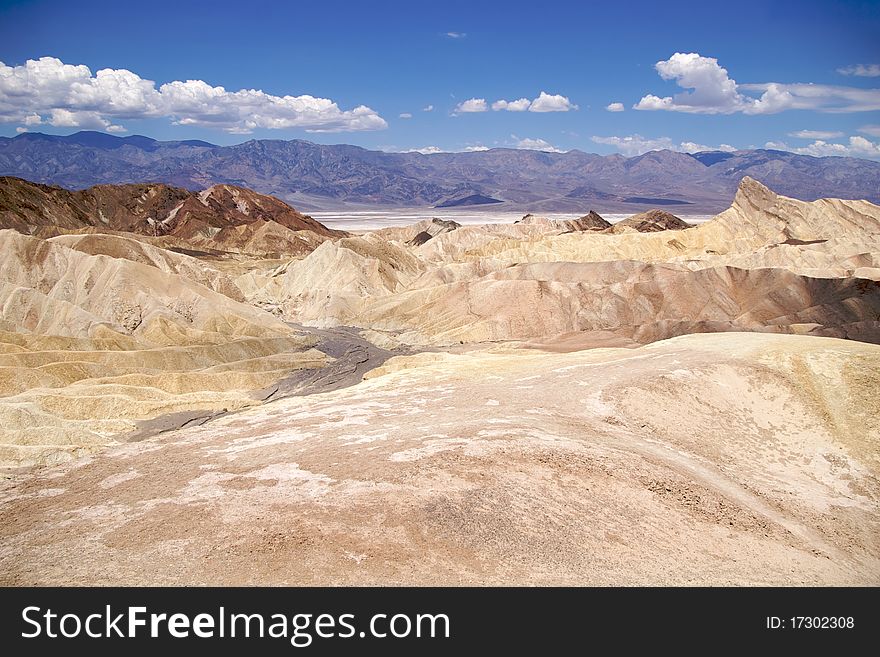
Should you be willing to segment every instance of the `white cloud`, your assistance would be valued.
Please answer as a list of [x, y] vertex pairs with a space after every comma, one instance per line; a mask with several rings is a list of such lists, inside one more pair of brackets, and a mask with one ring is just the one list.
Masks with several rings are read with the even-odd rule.
[[562, 112], [579, 109], [577, 105], [572, 104], [568, 98], [559, 94], [551, 95], [541, 90], [538, 98], [534, 99], [529, 107], [529, 112]]
[[515, 112], [520, 112], [529, 110], [532, 101], [526, 98], [522, 98], [513, 101], [501, 100], [495, 101], [492, 105], [492, 109], [495, 111], [499, 111], [503, 110]]
[[405, 112], [399, 114], [399, 118], [404, 119], [411, 119], [413, 115], [411, 113]]
[[865, 125], [858, 129], [858, 131], [864, 134], [867, 134], [871, 136], [880, 137], [880, 125]]
[[42, 119], [39, 114], [33, 113], [25, 116], [24, 121], [25, 125], [29, 126], [34, 125], [39, 125], [42, 123]]
[[519, 140], [516, 146], [519, 149], [535, 150], [556, 153], [564, 153], [564, 151], [555, 147], [551, 144], [543, 139], [524, 138]]
[[16, 132], [19, 133], [24, 133], [28, 131], [28, 128], [23, 126], [20, 126], [16, 127]]
[[[702, 56], [696, 53], [676, 53], [667, 60], [657, 62], [654, 67], [664, 80], [673, 80], [686, 91], [672, 96], [661, 97], [651, 94], [645, 95], [633, 108], [639, 110], [659, 110], [711, 114], [730, 114], [740, 112], [747, 114], [770, 114], [793, 109], [803, 109], [835, 113], [844, 112], [871, 111], [880, 109], [880, 89], [864, 89], [831, 85], [767, 83], [738, 85], [718, 63], [717, 59]], [[747, 95], [741, 91], [762, 92], [758, 98]]]
[[830, 143], [823, 140], [817, 140], [806, 146], [793, 149], [783, 142], [770, 141], [765, 144], [765, 148], [788, 151], [800, 154], [818, 157], [829, 156], [856, 157], [874, 159], [880, 159], [880, 143], [875, 143], [861, 136], [850, 136], [847, 143]]
[[843, 133], [838, 131], [805, 130], [796, 131], [788, 133], [789, 136], [804, 139], [813, 139], [820, 140], [829, 139], [843, 136]]
[[[552, 95], [541, 91], [538, 97], [532, 100], [524, 97], [516, 100], [499, 99], [491, 104], [491, 109], [495, 111], [528, 112], [564, 112], [578, 109], [577, 105], [573, 104], [567, 97], [558, 94]], [[456, 112], [479, 112], [486, 111], [486, 100], [474, 98], [464, 102], [456, 108]], [[463, 109], [470, 103], [474, 103], [474, 109]]]
[[423, 112], [430, 112], [434, 110], [434, 106], [431, 104], [429, 104], [422, 109]]
[[767, 141], [764, 145], [765, 149], [777, 150], [792, 151], [793, 149], [789, 147], [786, 143], [777, 141]]
[[459, 32], [451, 31], [446, 33], [445, 32], [445, 36], [452, 39], [461, 39], [466, 38], [467, 34], [463, 32]]
[[[111, 132], [124, 132], [126, 129], [119, 125], [111, 124], [110, 121], [104, 118], [97, 111], [73, 111], [65, 109], [56, 108], [51, 110], [48, 120], [49, 124], [55, 127], [74, 127], [104, 130]], [[24, 117], [26, 122], [29, 117]]]
[[667, 60], [657, 62], [654, 67], [664, 80], [676, 80], [679, 86], [693, 90], [678, 94], [674, 97], [660, 97], [650, 94], [643, 97], [633, 108], [640, 110], [665, 110], [702, 113], [728, 113], [743, 110], [747, 99], [737, 92], [736, 82], [729, 78], [727, 70], [719, 66], [716, 59], [703, 57], [696, 53], [676, 53]]
[[786, 84], [770, 83], [740, 85], [740, 89], [763, 92], [759, 99], [750, 99], [753, 105], [745, 110], [745, 114], [770, 114], [788, 110], [812, 110], [827, 113], [844, 113], [880, 110], [880, 89], [863, 89], [851, 87], [824, 85], [808, 83]]
[[473, 113], [486, 112], [488, 108], [486, 100], [482, 98], [472, 98], [459, 103], [456, 107], [453, 113]]
[[618, 151], [627, 156], [636, 156], [654, 150], [670, 150], [680, 152], [692, 153], [704, 151], [714, 151], [718, 150], [728, 152], [736, 152], [737, 148], [728, 144], [722, 144], [714, 147], [690, 141], [685, 141], [677, 143], [668, 137], [646, 138], [637, 134], [626, 136], [612, 136], [606, 137], [594, 136], [590, 139], [596, 143], [614, 146]]
[[444, 153], [469, 152], [480, 152], [490, 150], [489, 147], [479, 144], [470, 145], [461, 150], [449, 150], [441, 148], [437, 146], [431, 145], [419, 148], [413, 148], [402, 150], [398, 150], [394, 147], [385, 148], [386, 152], [413, 153], [417, 153], [425, 155]]
[[673, 149], [674, 145], [671, 139], [664, 137], [653, 139], [641, 137], [643, 136], [636, 134], [628, 136], [612, 136], [608, 137], [592, 136], [591, 140], [596, 143], [614, 146], [618, 151], [627, 156], [632, 156], [641, 154], [652, 150]]
[[406, 153], [417, 153], [425, 155], [436, 154], [441, 153], [448, 152], [436, 146], [426, 146], [426, 147], [410, 149], [401, 151], [399, 152]]
[[683, 152], [689, 153], [693, 153], [712, 150], [717, 150], [707, 146], [699, 143], [688, 141], [679, 143], [678, 147], [671, 150], [679, 150]]
[[383, 129], [388, 125], [374, 110], [362, 105], [343, 112], [332, 100], [307, 95], [295, 96], [274, 96], [252, 88], [231, 92], [220, 86], [214, 87], [201, 80], [173, 81], [156, 88], [155, 83], [125, 69], [101, 69], [93, 75], [88, 67], [69, 65], [56, 58], [45, 57], [17, 66], [8, 66], [0, 61], [0, 122], [25, 122], [35, 114], [42, 121], [58, 127], [96, 128], [111, 131], [124, 131], [123, 127], [113, 122], [122, 119], [170, 118], [177, 125], [197, 125], [245, 135], [257, 128], [271, 129], [300, 128], [310, 132], [333, 132]]
[[387, 123], [373, 110], [364, 105], [342, 112], [332, 100], [307, 95], [278, 97], [256, 90], [243, 90], [228, 92], [222, 87], [212, 87], [203, 81], [191, 80], [186, 82], [176, 81], [162, 85], [160, 89], [168, 114], [180, 117], [176, 123], [226, 129], [235, 128], [250, 131], [256, 128], [273, 129], [304, 128], [307, 132], [331, 132], [373, 130], [387, 127]]
[[606, 106], [606, 110], [610, 112], [621, 112], [625, 111], [623, 103], [619, 102], [613, 102]]
[[880, 77], [880, 64], [860, 65], [853, 65], [837, 69], [837, 72], [843, 75], [849, 76], [868, 77]]

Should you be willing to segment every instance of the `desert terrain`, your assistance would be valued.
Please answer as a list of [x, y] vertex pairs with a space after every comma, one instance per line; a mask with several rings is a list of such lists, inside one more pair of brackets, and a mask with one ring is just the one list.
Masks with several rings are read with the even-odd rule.
[[694, 226], [659, 208], [611, 224], [596, 212], [565, 218], [528, 215], [516, 222], [478, 225], [427, 216], [415, 224], [354, 233], [331, 229], [279, 200], [231, 184], [196, 192], [160, 184], [104, 185], [73, 192], [10, 177], [0, 183], [0, 584], [307, 584], [880, 585], [880, 407], [880, 207], [867, 201], [788, 199], [746, 176], [728, 210]]

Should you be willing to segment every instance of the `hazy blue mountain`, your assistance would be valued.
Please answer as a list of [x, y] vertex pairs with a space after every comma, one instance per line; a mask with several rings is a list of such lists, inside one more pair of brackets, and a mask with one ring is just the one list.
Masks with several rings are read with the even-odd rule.
[[749, 175], [782, 194], [806, 200], [824, 197], [861, 198], [880, 203], [880, 163], [861, 159], [834, 157], [817, 158], [780, 151], [759, 149], [733, 152], [705, 152], [692, 155], [663, 150], [629, 158], [617, 154], [604, 156], [576, 151], [557, 153], [498, 148], [480, 152], [431, 154], [377, 152], [350, 145], [321, 145], [301, 140], [256, 140], [224, 147], [197, 140], [163, 142], [140, 136], [119, 137], [98, 132], [80, 132], [66, 137], [27, 132], [13, 138], [0, 138], [0, 175], [13, 175], [37, 182], [80, 188], [105, 183], [160, 182], [195, 190], [219, 183], [239, 185], [282, 198], [304, 210], [356, 205], [391, 206], [447, 206], [469, 197], [499, 199], [485, 208], [530, 211], [643, 211], [646, 207], [661, 205], [689, 213], [721, 210], [728, 206], [742, 177]]

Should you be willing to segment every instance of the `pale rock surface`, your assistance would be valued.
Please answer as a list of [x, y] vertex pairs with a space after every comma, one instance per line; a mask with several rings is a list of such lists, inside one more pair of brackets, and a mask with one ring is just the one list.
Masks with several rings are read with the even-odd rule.
[[46, 241], [6, 229], [0, 232], [0, 382], [0, 464], [26, 465], [57, 461], [99, 449], [151, 419], [169, 413], [234, 410], [257, 403], [251, 394], [298, 369], [322, 367], [328, 360], [322, 353], [309, 349], [315, 340], [299, 334], [270, 314], [230, 298], [242, 295], [227, 277], [194, 259], [112, 235], [65, 236]]
[[[36, 467], [0, 477], [0, 584], [548, 584], [879, 585], [880, 346], [880, 298], [880, 207], [860, 201], [796, 202], [745, 179], [731, 209], [692, 229], [612, 234], [588, 216], [568, 223], [535, 218], [517, 224], [452, 227], [433, 222], [351, 238], [284, 226], [307, 219], [287, 206], [222, 185], [198, 194], [155, 186], [92, 190], [93, 198], [32, 185], [25, 193], [52, 197], [32, 236], [17, 182], [2, 200], [14, 209], [2, 219], [20, 230], [0, 232], [0, 463]], [[147, 205], [165, 211], [167, 235], [145, 235], [92, 225], [112, 216], [141, 227]], [[262, 403], [283, 387], [289, 391], [312, 381], [317, 394]], [[60, 221], [51, 212], [83, 201], [82, 214]]]
[[[414, 230], [393, 229], [325, 244], [307, 256], [273, 272], [270, 278], [241, 281], [247, 298], [278, 307], [292, 321], [324, 325], [353, 325], [394, 334], [394, 339], [419, 346], [493, 341], [546, 339], [573, 332], [608, 332], [642, 343], [690, 332], [745, 330], [800, 333], [880, 341], [880, 287], [876, 284], [880, 259], [880, 207], [861, 201], [822, 200], [808, 203], [778, 196], [752, 179], [744, 179], [732, 207], [709, 222], [682, 231], [676, 217], [660, 212], [635, 216], [626, 232], [563, 231], [563, 226], [536, 218], [510, 225], [465, 226], [438, 234], [415, 249], [397, 248]], [[650, 223], [665, 230], [642, 233], [635, 227]], [[380, 247], [380, 236], [397, 236], [398, 240]]]
[[730, 333], [682, 336], [636, 349], [600, 349], [560, 354], [505, 349], [460, 355], [426, 354], [392, 360], [366, 382], [342, 391], [280, 401], [147, 441], [110, 448], [103, 454], [7, 481], [0, 497], [0, 580], [3, 584], [422, 585], [880, 585], [878, 458], [880, 346], [826, 338]]
[[176, 274], [205, 286], [238, 301], [244, 301], [243, 295], [230, 278], [203, 260], [120, 235], [90, 233], [92, 234], [68, 234], [50, 238], [49, 242], [63, 245], [78, 251], [92, 255], [102, 255], [129, 260], [152, 266], [164, 272]]

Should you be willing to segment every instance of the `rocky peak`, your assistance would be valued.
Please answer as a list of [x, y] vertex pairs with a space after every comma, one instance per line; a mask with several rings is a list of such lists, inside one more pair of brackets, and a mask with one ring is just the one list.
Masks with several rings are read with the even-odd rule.
[[432, 218], [431, 220], [418, 223], [414, 226], [418, 231], [414, 236], [406, 241], [406, 244], [410, 246], [420, 246], [439, 234], [450, 232], [456, 230], [462, 225], [452, 220], [445, 220], [437, 218]]
[[609, 228], [611, 224], [596, 212], [590, 209], [589, 213], [573, 221], [581, 226], [580, 230], [600, 230]]
[[778, 195], [761, 183], [753, 178], [746, 176], [740, 181], [733, 204], [734, 206], [760, 208], [765, 208], [770, 206], [777, 201]]
[[668, 230], [684, 230], [692, 226], [676, 216], [663, 210], [653, 209], [633, 216], [614, 225], [608, 232], [617, 233], [634, 231], [642, 233], [657, 232]]
[[527, 214], [515, 223], [527, 225], [544, 226], [566, 232], [574, 232], [594, 230], [602, 230], [611, 227], [611, 224], [594, 211], [591, 210], [587, 215], [574, 219], [554, 220], [532, 214]]

